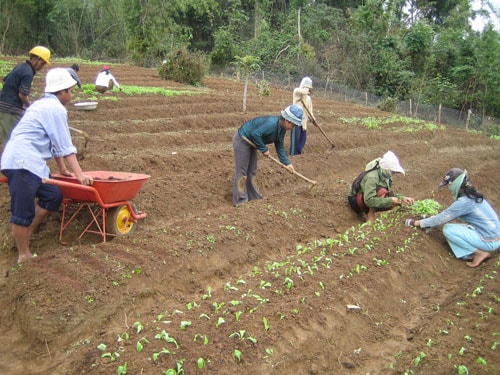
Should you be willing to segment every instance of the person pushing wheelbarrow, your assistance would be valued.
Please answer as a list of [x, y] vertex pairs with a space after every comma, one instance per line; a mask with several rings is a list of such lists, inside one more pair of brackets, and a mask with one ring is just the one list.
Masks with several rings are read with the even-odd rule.
[[29, 241], [31, 236], [36, 229], [48, 216], [50, 212], [57, 211], [63, 199], [63, 195], [58, 187], [43, 183], [43, 179], [50, 178], [50, 170], [46, 162], [54, 157], [61, 174], [66, 175], [72, 175], [65, 165], [65, 160], [80, 183], [84, 185], [92, 185], [93, 179], [82, 171], [76, 156], [77, 151], [72, 142], [67, 120], [67, 112], [64, 106], [72, 100], [72, 91], [77, 83], [66, 68], [56, 68], [49, 71], [46, 75], [45, 96], [28, 107], [24, 115], [14, 129], [6, 145], [1, 158], [1, 171], [8, 179], [8, 185], [11, 198], [11, 215], [10, 220], [15, 241], [18, 252], [18, 264], [33, 258], [29, 245]]

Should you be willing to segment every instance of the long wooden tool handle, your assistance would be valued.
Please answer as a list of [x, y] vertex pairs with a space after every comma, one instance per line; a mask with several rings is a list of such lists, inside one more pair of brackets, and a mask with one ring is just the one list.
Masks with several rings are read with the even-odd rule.
[[73, 127], [69, 127], [69, 129], [75, 131], [75, 132], [80, 134], [84, 136], [84, 138], [88, 139], [90, 138], [87, 132], [77, 129]]
[[[293, 174], [298, 176], [299, 177], [312, 184], [316, 186], [317, 182], [308, 178], [296, 171], [295, 170]], [[277, 159], [270, 155], [269, 154], [269, 158], [274, 161], [274, 162], [287, 169], [288, 170], [287, 166], [282, 163]], [[242, 136], [242, 140], [243, 139], [252, 146], [252, 147], [257, 148], [255, 144], [245, 136]]]
[[333, 143], [324, 131], [319, 125], [316, 121], [313, 115], [312, 115], [302, 99], [300, 99], [301, 102], [308, 115], [313, 123], [320, 131], [325, 137], [331, 145], [333, 149], [335, 147], [334, 143]]

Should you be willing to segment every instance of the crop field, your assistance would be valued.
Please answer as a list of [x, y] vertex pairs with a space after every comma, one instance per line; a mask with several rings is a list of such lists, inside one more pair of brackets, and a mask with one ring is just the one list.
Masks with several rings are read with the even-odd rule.
[[[0, 370], [1, 374], [96, 374], [221, 374], [500, 374], [500, 258], [498, 253], [474, 270], [453, 256], [438, 227], [428, 232], [403, 226], [404, 218], [415, 217], [408, 206], [379, 215], [371, 227], [349, 209], [346, 198], [351, 183], [369, 161], [393, 149], [400, 157], [407, 175], [394, 177], [394, 190], [419, 201], [432, 200], [445, 207], [452, 202], [448, 190], [436, 190], [445, 172], [453, 166], [468, 169], [471, 180], [494, 206], [500, 209], [500, 142], [481, 134], [406, 118], [323, 96], [319, 89], [312, 95], [316, 120], [336, 146], [333, 153], [319, 129], [310, 124], [305, 154], [290, 158], [297, 171], [318, 183], [314, 185], [289, 173], [274, 162], [259, 155], [258, 185], [265, 198], [236, 208], [232, 206], [233, 161], [232, 136], [245, 120], [262, 115], [274, 115], [290, 104], [292, 87], [271, 87], [270, 96], [259, 96], [256, 85], [249, 85], [247, 112], [243, 112], [243, 83], [232, 78], [209, 77], [197, 88], [159, 79], [155, 70], [115, 64], [110, 69], [125, 90], [107, 95], [92, 93], [91, 86], [100, 65], [81, 64], [79, 75], [85, 87], [75, 95], [73, 102], [98, 101], [96, 111], [78, 111], [71, 103], [67, 106], [70, 126], [88, 133], [87, 143], [79, 132], [72, 135], [84, 170], [134, 172], [151, 176], [133, 199], [136, 209], [147, 214], [130, 234], [102, 241], [100, 236], [89, 232], [78, 238], [91, 216], [83, 211], [64, 232], [63, 242], [58, 239], [62, 212], [54, 213], [33, 237], [30, 248], [38, 257], [19, 266], [9, 224], [9, 198], [7, 184], [0, 184], [1, 235], [0, 258], [1, 337]], [[35, 76], [33, 98], [42, 96], [45, 72]], [[68, 66], [72, 64], [54, 61], [53, 66]]]

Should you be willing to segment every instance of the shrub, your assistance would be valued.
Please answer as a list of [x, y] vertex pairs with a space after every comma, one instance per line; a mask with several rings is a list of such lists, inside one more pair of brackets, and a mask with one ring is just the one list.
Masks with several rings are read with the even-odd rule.
[[208, 66], [206, 56], [200, 52], [190, 52], [185, 49], [180, 49], [170, 53], [166, 58], [158, 70], [160, 77], [166, 80], [171, 80], [192, 85], [197, 85], [201, 84], [203, 78], [206, 74], [208, 70]]
[[264, 79], [262, 80], [257, 82], [256, 84], [258, 91], [259, 96], [269, 96], [270, 94], [270, 87], [268, 82]]
[[395, 112], [396, 108], [397, 108], [398, 100], [394, 98], [388, 97], [383, 101], [383, 102], [378, 104], [377, 107], [380, 110], [388, 112]]

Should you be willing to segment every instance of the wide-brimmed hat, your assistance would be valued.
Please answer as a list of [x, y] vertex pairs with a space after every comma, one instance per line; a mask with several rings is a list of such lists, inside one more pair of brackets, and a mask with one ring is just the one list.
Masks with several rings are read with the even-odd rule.
[[73, 79], [70, 73], [67, 69], [63, 68], [55, 68], [48, 71], [46, 75], [46, 79], [45, 92], [48, 93], [55, 93], [69, 88], [76, 85], [77, 81]]
[[405, 174], [405, 172], [403, 168], [400, 164], [399, 158], [397, 156], [393, 151], [387, 151], [380, 160], [379, 163], [380, 168], [390, 171], [394, 173], [400, 173]]
[[297, 105], [293, 105], [289, 106], [283, 110], [281, 112], [282, 117], [291, 122], [295, 125], [297, 126], [301, 126], [302, 125], [303, 115], [303, 111], [301, 107]]

